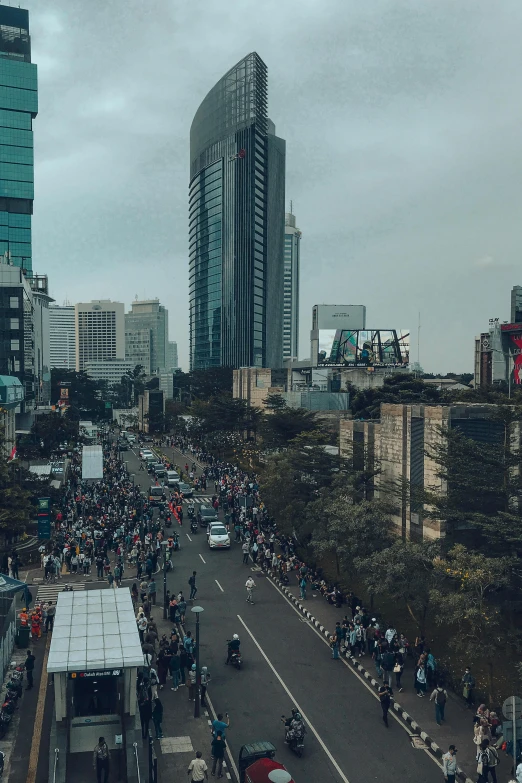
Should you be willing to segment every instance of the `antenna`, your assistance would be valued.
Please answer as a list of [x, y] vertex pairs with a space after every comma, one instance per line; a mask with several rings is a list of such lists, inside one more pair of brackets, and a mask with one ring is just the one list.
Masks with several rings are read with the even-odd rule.
[[418, 335], [417, 354], [417, 358], [418, 372], [420, 368], [420, 343], [421, 321], [421, 314], [419, 310], [418, 317]]

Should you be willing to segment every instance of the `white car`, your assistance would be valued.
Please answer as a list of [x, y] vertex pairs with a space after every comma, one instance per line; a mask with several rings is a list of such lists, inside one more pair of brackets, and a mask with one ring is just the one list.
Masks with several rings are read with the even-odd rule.
[[139, 455], [141, 459], [145, 459], [149, 457], [154, 457], [153, 453], [148, 449], [142, 448], [139, 453]]
[[208, 544], [210, 549], [225, 548], [230, 548], [231, 545], [230, 540], [230, 536], [222, 522], [210, 524], [207, 531], [207, 536]]

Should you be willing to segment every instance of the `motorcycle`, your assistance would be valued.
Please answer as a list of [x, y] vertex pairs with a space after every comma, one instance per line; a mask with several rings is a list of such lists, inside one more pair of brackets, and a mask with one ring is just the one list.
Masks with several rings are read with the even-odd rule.
[[0, 739], [4, 737], [7, 730], [11, 721], [12, 715], [2, 710], [0, 713]]
[[[240, 670], [242, 662], [242, 658], [240, 650], [231, 650], [230, 653], [229, 660], [226, 661], [227, 664], [232, 664], [238, 670]], [[228, 639], [227, 642], [231, 642]]]
[[194, 506], [193, 505], [189, 505], [187, 510], [188, 516], [190, 519], [194, 518], [195, 512]]
[[193, 517], [190, 525], [190, 529], [193, 534], [199, 533], [198, 532], [198, 524], [196, 519], [194, 518]]
[[[299, 757], [303, 756], [304, 748], [304, 737], [306, 728], [297, 710], [293, 709], [291, 718], [286, 719], [285, 716], [281, 716], [281, 720], [285, 726], [285, 742], [294, 753]], [[295, 715], [299, 715], [300, 729], [290, 727], [294, 720]]]

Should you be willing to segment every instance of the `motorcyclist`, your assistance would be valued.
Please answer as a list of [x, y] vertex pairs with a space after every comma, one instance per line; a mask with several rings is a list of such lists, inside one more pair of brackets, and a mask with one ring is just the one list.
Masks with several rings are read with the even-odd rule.
[[227, 664], [229, 663], [233, 654], [237, 653], [240, 649], [240, 640], [238, 635], [234, 634], [231, 640], [228, 641], [228, 653], [226, 663]]
[[193, 518], [195, 511], [195, 505], [193, 499], [189, 499], [188, 506], [187, 510], [189, 518]]
[[286, 729], [285, 736], [285, 742], [288, 743], [294, 740], [299, 740], [304, 737], [305, 727], [301, 714], [294, 708], [292, 711], [292, 717], [285, 720], [285, 725]]

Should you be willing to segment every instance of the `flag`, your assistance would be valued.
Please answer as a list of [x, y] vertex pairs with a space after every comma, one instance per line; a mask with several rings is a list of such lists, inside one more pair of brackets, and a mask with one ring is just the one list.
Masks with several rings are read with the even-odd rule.
[[16, 446], [13, 446], [9, 457], [7, 461], [9, 462], [12, 461], [17, 458], [17, 451]]
[[239, 152], [229, 158], [229, 162], [237, 159], [242, 159], [246, 157], [246, 151], [243, 147]]

